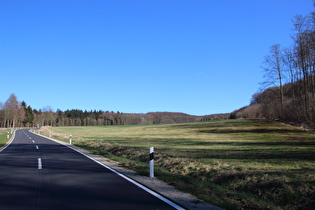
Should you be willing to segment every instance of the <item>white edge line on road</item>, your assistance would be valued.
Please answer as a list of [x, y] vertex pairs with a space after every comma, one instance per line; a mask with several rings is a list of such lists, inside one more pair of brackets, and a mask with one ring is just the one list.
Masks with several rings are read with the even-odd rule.
[[38, 169], [42, 169], [42, 163], [41, 158], [38, 158]]
[[[163, 196], [159, 194], [145, 186], [139, 183], [125, 175], [106, 165], [98, 161], [86, 154], [66, 144], [62, 144], [63, 145], [79, 153], [95, 162], [111, 171], [121, 177], [135, 185], [144, 190], [150, 194], [161, 200], [174, 208], [178, 210], [184, 210], [186, 209], [180, 206]], [[35, 134], [43, 137], [58, 143], [61, 144], [61, 143], [58, 142], [51, 138], [38, 134], [35, 133]]]
[[178, 210], [185, 210], [184, 208], [178, 205], [166, 198], [152, 190], [145, 186], [137, 182], [121, 173], [98, 161], [84, 153], [68, 145], [64, 145], [71, 149], [81, 154], [97, 163], [113, 172], [123, 178], [137, 186], [142, 189], [154, 196], [168, 204]]

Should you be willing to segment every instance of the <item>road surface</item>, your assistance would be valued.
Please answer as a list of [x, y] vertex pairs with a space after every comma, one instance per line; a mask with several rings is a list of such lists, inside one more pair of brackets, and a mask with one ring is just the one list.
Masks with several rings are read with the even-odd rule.
[[181, 209], [175, 205], [169, 204], [154, 196], [106, 168], [85, 156], [65, 146], [45, 138], [32, 133], [27, 130], [17, 130], [11, 144], [0, 153], [0, 209], [104, 209], [135, 209], [139, 210], [160, 209]]

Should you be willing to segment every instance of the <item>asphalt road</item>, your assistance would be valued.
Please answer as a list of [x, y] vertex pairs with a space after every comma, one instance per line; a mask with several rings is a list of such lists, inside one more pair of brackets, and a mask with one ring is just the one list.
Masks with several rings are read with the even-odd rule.
[[15, 138], [9, 146], [0, 153], [0, 209], [97, 209], [135, 209], [139, 210], [143, 209], [147, 210], [152, 209], [176, 209], [145, 191], [134, 184], [121, 177], [99, 164], [77, 152], [67, 147], [45, 138], [32, 133], [26, 130], [18, 130], [15, 134]]

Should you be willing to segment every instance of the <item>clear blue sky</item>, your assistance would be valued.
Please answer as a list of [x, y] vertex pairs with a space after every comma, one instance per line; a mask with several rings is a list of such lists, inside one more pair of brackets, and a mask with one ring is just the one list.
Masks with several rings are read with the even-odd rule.
[[5, 102], [11, 93], [15, 93], [19, 101], [23, 100], [37, 110], [50, 105], [55, 110], [60, 109], [105, 110], [129, 113], [144, 113], [154, 111], [182, 112], [195, 115], [201, 115], [230, 112], [243, 106], [248, 105], [252, 95], [259, 89], [259, 83], [263, 80], [260, 66], [271, 45], [291, 46], [292, 20], [296, 14], [307, 15], [313, 10], [313, 2], [309, 0], [0, 0], [0, 101]]

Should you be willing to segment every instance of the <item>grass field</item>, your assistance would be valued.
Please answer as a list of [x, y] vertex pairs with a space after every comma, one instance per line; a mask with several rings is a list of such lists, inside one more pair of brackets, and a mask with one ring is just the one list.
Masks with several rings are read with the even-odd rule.
[[[6, 144], [9, 139], [7, 138], [8, 132], [9, 130], [4, 129], [0, 129], [0, 147], [1, 147], [5, 144]], [[8, 135], [11, 137], [11, 134]]]
[[240, 119], [238, 120], [228, 120], [179, 124], [128, 126], [81, 127], [56, 127], [42, 128], [42, 132], [48, 134], [48, 129], [54, 138], [69, 140], [69, 135], [73, 135], [73, 143], [97, 153], [119, 161], [125, 166], [135, 169], [140, 174], [148, 175], [149, 147], [155, 146], [155, 175], [159, 178], [183, 191], [189, 192], [204, 200], [224, 208], [233, 209], [315, 209], [315, 134], [304, 130], [280, 123], [256, 119]]

